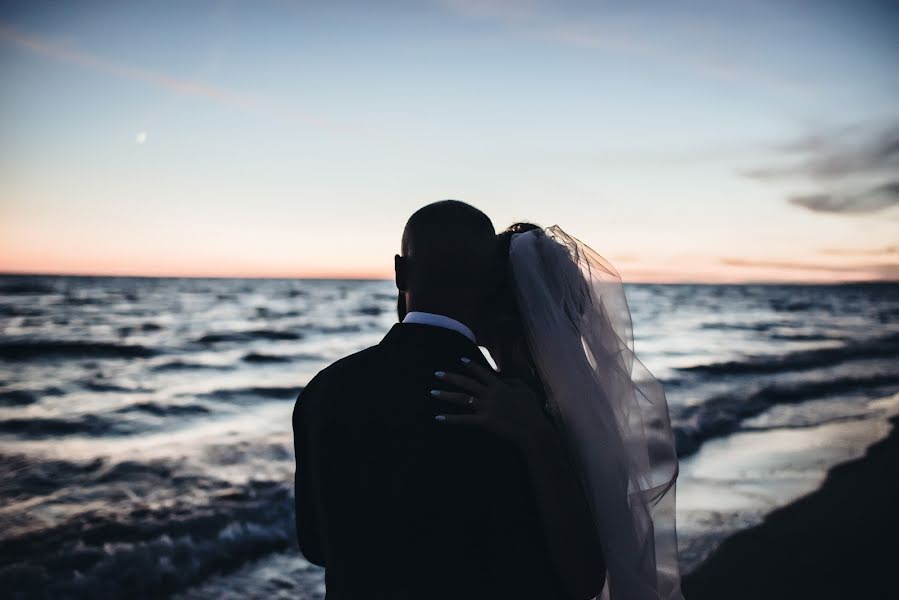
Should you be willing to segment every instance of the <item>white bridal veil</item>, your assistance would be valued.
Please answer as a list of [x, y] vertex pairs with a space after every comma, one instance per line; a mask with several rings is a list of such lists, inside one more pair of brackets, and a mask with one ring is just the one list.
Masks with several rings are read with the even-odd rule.
[[621, 280], [614, 267], [588, 247], [556, 226], [513, 235], [508, 253], [518, 302], [532, 355], [546, 390], [549, 409], [569, 442], [592, 509], [606, 559], [607, 581], [600, 598], [614, 600], [681, 600], [675, 524], [675, 487], [678, 465], [665, 394], [661, 385], [635, 356], [630, 314]]

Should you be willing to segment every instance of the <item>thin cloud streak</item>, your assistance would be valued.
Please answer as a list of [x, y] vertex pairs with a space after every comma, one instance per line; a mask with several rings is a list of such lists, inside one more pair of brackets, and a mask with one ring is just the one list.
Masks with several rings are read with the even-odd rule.
[[824, 187], [823, 191], [787, 196], [787, 203], [818, 214], [847, 215], [866, 215], [884, 212], [899, 204], [899, 123], [894, 121], [874, 127], [856, 125], [818, 133], [776, 146], [775, 150], [783, 156], [783, 164], [762, 167], [743, 171], [744, 176], [763, 181], [777, 181], [785, 179], [803, 179]]
[[725, 62], [673, 53], [670, 48], [662, 48], [636, 36], [622, 36], [607, 28], [570, 23], [560, 23], [550, 26], [544, 25], [552, 20], [542, 9], [553, 5], [535, 1], [515, 2], [508, 0], [438, 0], [440, 4], [449, 11], [464, 17], [495, 21], [507, 26], [517, 27], [524, 33], [540, 39], [554, 41], [568, 46], [591, 50], [609, 51], [686, 69], [707, 78], [752, 88], [763, 87], [779, 93], [785, 93], [806, 97], [812, 97], [812, 91], [800, 84]]
[[439, 4], [453, 12], [468, 17], [501, 20], [505, 22], [527, 22], [538, 16], [538, 1], [530, 0], [439, 0]]
[[294, 109], [276, 106], [272, 103], [250, 95], [236, 93], [222, 88], [195, 81], [176, 78], [168, 75], [117, 62], [55, 43], [38, 36], [22, 33], [7, 25], [0, 23], [0, 40], [50, 59], [71, 64], [118, 78], [136, 82], [187, 97], [201, 98], [242, 110], [273, 117], [281, 120], [297, 122], [334, 133], [357, 135], [373, 133], [354, 125], [329, 120]]
[[859, 175], [899, 174], [899, 125], [895, 123], [872, 131], [863, 131], [860, 127], [844, 128], [830, 132], [812, 135], [778, 146], [776, 150], [787, 156], [796, 156], [800, 158], [783, 165], [766, 166], [745, 171], [743, 175], [760, 180], [772, 180], [796, 177], [803, 177], [821, 180], [830, 180]]
[[866, 192], [852, 196], [842, 196], [827, 194], [819, 194], [800, 196], [795, 196], [788, 199], [791, 204], [804, 208], [813, 212], [841, 214], [869, 214], [882, 211], [899, 204], [899, 181], [878, 186]]
[[578, 27], [568, 26], [540, 32], [541, 36], [573, 46], [589, 49], [605, 50], [634, 56], [663, 64], [687, 69], [698, 75], [723, 82], [753, 88], [762, 87], [778, 92], [810, 97], [811, 93], [807, 88], [793, 82], [778, 79], [765, 74], [724, 62], [678, 55], [633, 38], [624, 38], [595, 27]]
[[725, 266], [752, 269], [765, 269], [799, 271], [809, 271], [835, 274], [849, 274], [872, 279], [899, 280], [899, 263], [876, 263], [856, 265], [825, 265], [812, 263], [785, 261], [763, 260], [732, 258], [723, 258], [719, 261]]
[[875, 256], [899, 254], [899, 245], [892, 245], [881, 248], [867, 249], [826, 248], [820, 251], [820, 254], [838, 256]]

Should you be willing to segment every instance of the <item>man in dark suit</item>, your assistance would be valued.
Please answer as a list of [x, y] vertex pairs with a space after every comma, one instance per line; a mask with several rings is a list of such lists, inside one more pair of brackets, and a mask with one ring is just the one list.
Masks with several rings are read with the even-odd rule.
[[452, 414], [464, 411], [428, 393], [436, 386], [435, 371], [458, 369], [462, 356], [487, 365], [475, 341], [480, 319], [479, 312], [490, 289], [495, 261], [495, 231], [488, 217], [471, 206], [454, 200], [424, 206], [409, 219], [403, 235], [402, 254], [395, 257], [400, 320], [379, 344], [335, 362], [313, 378], [297, 399], [293, 419], [296, 459], [296, 517], [299, 548], [310, 562], [325, 567], [328, 599], [550, 599], [560, 597], [560, 585], [552, 569], [524, 459], [513, 445], [479, 428], [447, 426], [434, 419], [436, 414]]

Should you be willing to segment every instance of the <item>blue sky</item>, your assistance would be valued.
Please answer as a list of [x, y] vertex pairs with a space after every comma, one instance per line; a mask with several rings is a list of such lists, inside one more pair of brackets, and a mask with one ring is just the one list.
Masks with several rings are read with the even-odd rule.
[[388, 275], [406, 216], [426, 202], [449, 197], [467, 201], [487, 211], [499, 229], [519, 219], [560, 225], [615, 262], [627, 279], [725, 281], [899, 278], [899, 102], [899, 5], [893, 2], [525, 2], [444, 0], [429, 2], [153, 2], [4, 3], [0, 15], [0, 137], [0, 271], [218, 275]]

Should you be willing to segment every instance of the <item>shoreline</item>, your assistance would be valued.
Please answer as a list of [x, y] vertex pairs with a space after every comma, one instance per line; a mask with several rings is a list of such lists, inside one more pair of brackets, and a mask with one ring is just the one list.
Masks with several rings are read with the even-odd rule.
[[899, 533], [899, 415], [889, 419], [892, 428], [886, 438], [871, 445], [862, 457], [837, 465], [830, 469], [824, 482], [817, 490], [769, 514], [762, 523], [729, 536], [707, 559], [683, 579], [682, 588], [687, 600], [758, 598], [774, 599], [827, 598], [865, 598], [873, 600], [893, 597], [895, 580], [893, 576], [896, 540]]

